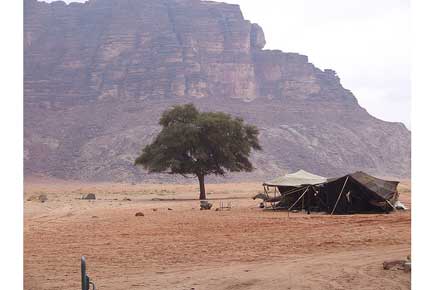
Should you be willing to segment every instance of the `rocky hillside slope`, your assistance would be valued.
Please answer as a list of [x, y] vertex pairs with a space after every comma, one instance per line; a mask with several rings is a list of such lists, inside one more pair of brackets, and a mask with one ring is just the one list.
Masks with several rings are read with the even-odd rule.
[[139, 168], [133, 167], [133, 161], [142, 148], [158, 131], [157, 120], [163, 110], [174, 104], [192, 102], [203, 110], [217, 110], [229, 112], [257, 125], [261, 130], [261, 140], [264, 150], [253, 155], [256, 171], [250, 174], [238, 174], [230, 177], [238, 179], [254, 179], [267, 178], [301, 168], [319, 174], [331, 176], [356, 170], [364, 170], [372, 174], [385, 176], [406, 177], [410, 176], [410, 132], [401, 124], [382, 121], [371, 116], [360, 106], [352, 93], [341, 86], [338, 76], [333, 70], [320, 70], [308, 61], [307, 56], [275, 50], [264, 50], [265, 39], [262, 27], [244, 19], [238, 5], [195, 0], [90, 0], [84, 4], [56, 2], [50, 4], [33, 0], [25, 0], [24, 29], [24, 131], [25, 174], [94, 181], [170, 181], [170, 176], [147, 175]]

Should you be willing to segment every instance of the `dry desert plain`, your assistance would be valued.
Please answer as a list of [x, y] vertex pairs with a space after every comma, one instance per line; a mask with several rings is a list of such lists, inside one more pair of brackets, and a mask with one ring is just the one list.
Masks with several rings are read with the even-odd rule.
[[[251, 197], [263, 189], [259, 183], [222, 184], [207, 184], [208, 196], [217, 208], [221, 202], [232, 202], [232, 209], [223, 211], [200, 211], [197, 198], [198, 185], [88, 184], [71, 182], [27, 180], [25, 184], [24, 205], [24, 289], [80, 289], [80, 256], [86, 255], [89, 275], [99, 290], [126, 289], [174, 289], [178, 290], [229, 289], [367, 289], [376, 290], [410, 289], [410, 274], [399, 270], [383, 270], [381, 262], [391, 259], [404, 259], [411, 251], [411, 210], [391, 214], [336, 216], [296, 213], [288, 217], [286, 212], [262, 211]], [[405, 181], [399, 187], [402, 201], [411, 208], [410, 181]], [[97, 201], [87, 201], [78, 199], [85, 193], [96, 193]], [[46, 193], [48, 201], [41, 203], [35, 198]], [[143, 212], [145, 216], [135, 217], [135, 212]]]

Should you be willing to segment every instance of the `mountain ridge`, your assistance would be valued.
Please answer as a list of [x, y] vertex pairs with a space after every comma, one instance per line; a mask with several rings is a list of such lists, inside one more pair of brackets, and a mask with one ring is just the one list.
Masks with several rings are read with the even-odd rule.
[[160, 112], [175, 104], [193, 102], [203, 110], [221, 110], [243, 118], [259, 127], [264, 151], [253, 155], [252, 159], [257, 168], [253, 174], [232, 174], [231, 179], [262, 179], [302, 168], [323, 175], [332, 176], [357, 170], [364, 170], [372, 174], [402, 177], [410, 176], [410, 132], [402, 124], [382, 121], [372, 116], [359, 105], [354, 95], [342, 86], [336, 72], [330, 69], [321, 70], [309, 62], [307, 56], [278, 50], [265, 50], [265, 35], [260, 26], [245, 19], [238, 5], [199, 0], [154, 0], [150, 1], [130, 0], [92, 0], [85, 3], [46, 3], [33, 0], [25, 0], [24, 31], [24, 49], [25, 175], [44, 175], [65, 179], [115, 181], [175, 180], [175, 177], [150, 175], [133, 166], [133, 161], [142, 148], [159, 130], [157, 123]]

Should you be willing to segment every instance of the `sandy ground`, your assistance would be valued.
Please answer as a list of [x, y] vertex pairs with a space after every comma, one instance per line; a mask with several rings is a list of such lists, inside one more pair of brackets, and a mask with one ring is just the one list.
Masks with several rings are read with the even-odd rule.
[[[209, 198], [213, 200], [215, 208], [219, 207], [220, 202], [231, 203], [233, 209], [221, 211], [200, 211], [198, 200], [191, 200], [197, 196], [197, 185], [142, 185], [120, 184], [89, 184], [58, 182], [33, 182], [25, 184], [24, 207], [24, 277], [25, 289], [80, 289], [80, 256], [86, 255], [89, 275], [100, 290], [117, 289], [298, 289], [410, 289], [410, 274], [399, 270], [383, 270], [382, 261], [390, 259], [403, 259], [410, 253], [411, 211], [379, 215], [364, 215], [336, 216], [296, 213], [289, 216], [284, 212], [264, 211], [258, 208], [258, 202], [249, 198], [263, 188], [258, 184], [226, 184], [208, 185]], [[400, 187], [401, 199], [407, 206], [411, 207], [410, 182], [404, 182]], [[78, 199], [85, 193], [96, 193], [97, 201], [86, 201]], [[34, 198], [43, 192], [50, 199], [43, 204]], [[144, 217], [135, 217], [135, 213], [140, 211], [144, 213]]]

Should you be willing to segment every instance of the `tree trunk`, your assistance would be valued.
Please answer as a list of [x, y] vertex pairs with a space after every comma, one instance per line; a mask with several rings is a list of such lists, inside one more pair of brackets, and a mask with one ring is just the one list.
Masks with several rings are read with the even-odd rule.
[[199, 199], [202, 200], [206, 200], [206, 196], [204, 180], [204, 175], [197, 175], [199, 181], [200, 193]]

